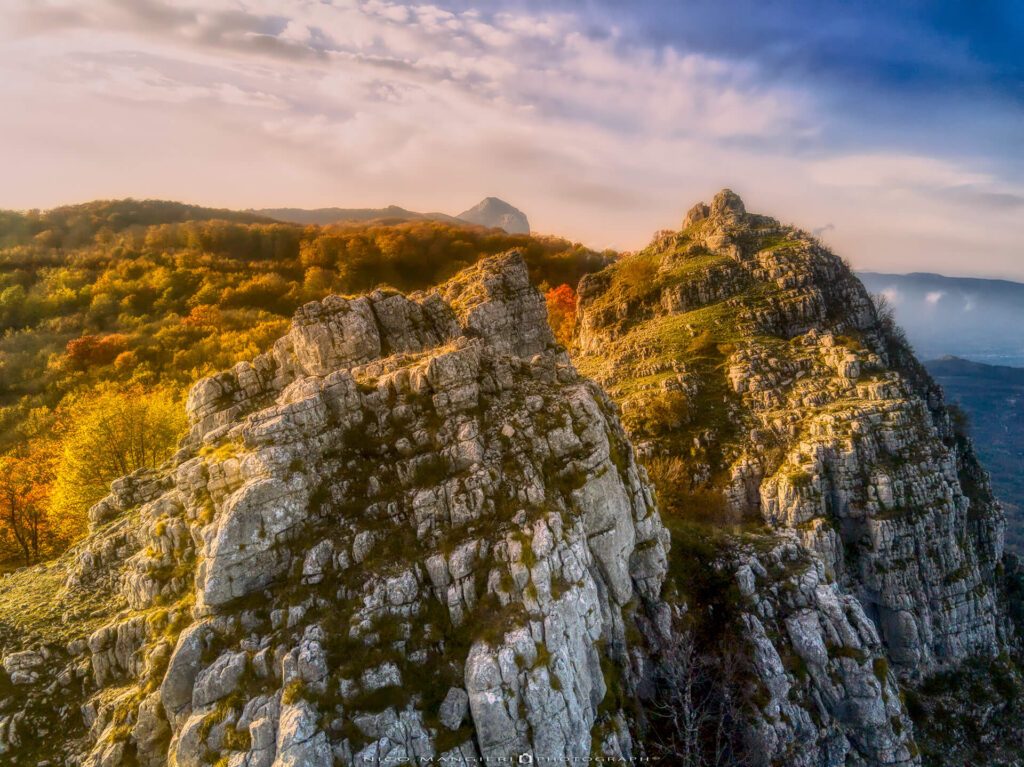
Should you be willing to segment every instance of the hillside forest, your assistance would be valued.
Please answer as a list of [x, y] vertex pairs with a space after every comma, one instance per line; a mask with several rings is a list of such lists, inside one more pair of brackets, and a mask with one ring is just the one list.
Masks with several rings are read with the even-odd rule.
[[374, 221], [332, 226], [304, 226], [280, 223], [259, 216], [166, 202], [125, 200], [96, 202], [41, 212], [0, 211], [0, 568], [9, 569], [51, 557], [70, 547], [86, 530], [88, 508], [106, 494], [112, 480], [144, 466], [157, 465], [172, 455], [185, 428], [183, 401], [189, 386], [199, 378], [265, 351], [287, 328], [290, 317], [301, 304], [332, 294], [355, 294], [381, 287], [407, 292], [429, 288], [485, 256], [516, 248], [522, 250], [536, 284], [546, 292], [551, 323], [563, 341], [573, 332], [576, 282], [615, 259], [614, 252], [599, 253], [567, 240], [429, 220], [401, 222]]

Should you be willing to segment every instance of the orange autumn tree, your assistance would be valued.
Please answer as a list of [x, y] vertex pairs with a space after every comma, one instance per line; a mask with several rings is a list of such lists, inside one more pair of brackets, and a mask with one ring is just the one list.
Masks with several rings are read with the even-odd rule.
[[15, 556], [27, 566], [39, 560], [51, 537], [50, 520], [47, 510], [53, 476], [52, 469], [52, 446], [35, 440], [25, 450], [0, 457], [0, 545], [3, 549], [5, 558]]
[[93, 335], [85, 335], [67, 342], [66, 351], [69, 362], [78, 369], [84, 370], [94, 366], [107, 364], [115, 360], [117, 356], [126, 350], [129, 340], [128, 336], [120, 333], [101, 336]]
[[557, 341], [566, 346], [570, 344], [575, 324], [577, 299], [576, 292], [566, 283], [547, 291], [545, 296], [547, 307], [549, 323]]

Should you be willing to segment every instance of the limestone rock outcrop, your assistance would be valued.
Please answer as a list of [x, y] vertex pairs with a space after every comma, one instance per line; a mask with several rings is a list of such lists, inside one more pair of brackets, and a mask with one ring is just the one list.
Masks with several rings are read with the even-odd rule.
[[[514, 253], [484, 260], [431, 293], [407, 296], [380, 292], [356, 299], [330, 298], [299, 309], [289, 333], [266, 354], [194, 385], [188, 400], [190, 433], [171, 464], [120, 483], [92, 514], [98, 530], [77, 552], [76, 582], [101, 579], [117, 585], [117, 611], [85, 641], [54, 649], [53, 674], [79, 670], [73, 687], [83, 718], [76, 747], [47, 754], [60, 763], [256, 767], [398, 764], [440, 759], [491, 764], [522, 755], [559, 761], [635, 753], [616, 701], [635, 680], [634, 613], [658, 615], [669, 544], [648, 482], [620, 426], [614, 405], [595, 384], [579, 376], [549, 333], [542, 297], [530, 284], [522, 257]], [[23, 721], [2, 720], [12, 744], [32, 730], [32, 701], [51, 683], [34, 650], [8, 651], [2, 662], [28, 715]], [[116, 557], [101, 557], [101, 534], [119, 525], [127, 530]]]
[[[750, 567], [739, 567], [737, 577], [756, 605], [742, 617], [746, 643], [757, 664], [755, 673], [773, 693], [747, 722], [763, 763], [910, 764], [916, 759], [908, 721], [888, 668], [907, 684], [976, 656], [993, 657], [1004, 645], [996, 581], [1002, 550], [1003, 516], [966, 436], [955, 432], [939, 391], [848, 268], [810, 236], [767, 217], [748, 213], [738, 195], [727, 190], [688, 211], [682, 232], [660, 232], [648, 248], [581, 281], [575, 358], [580, 369], [604, 385], [623, 408], [625, 426], [668, 502], [661, 508], [665, 520], [716, 517], [733, 566], [740, 558], [743, 534], [729, 534], [729, 524], [766, 526], [806, 563], [803, 578], [752, 577]], [[799, 688], [777, 661], [796, 653], [806, 679]], [[840, 665], [821, 673], [830, 643], [841, 649]], [[870, 658], [887, 669], [872, 681]]]
[[752, 671], [761, 686], [749, 736], [765, 762], [809, 767], [820, 764], [909, 765], [918, 763], [911, 722], [901, 698], [897, 677], [890, 667], [877, 627], [868, 617], [859, 601], [828, 578], [821, 560], [808, 554], [795, 535], [782, 534], [766, 552], [740, 547], [731, 563], [742, 598], [742, 635], [751, 648]]

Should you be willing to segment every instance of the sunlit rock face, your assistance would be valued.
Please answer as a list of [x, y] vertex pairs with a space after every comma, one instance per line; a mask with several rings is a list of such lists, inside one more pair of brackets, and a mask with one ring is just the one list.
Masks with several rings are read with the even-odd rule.
[[[636, 464], [611, 402], [596, 385], [579, 376], [551, 336], [541, 298], [517, 253], [484, 260], [431, 293], [408, 296], [380, 292], [354, 299], [332, 298], [300, 308], [290, 331], [269, 353], [196, 384], [187, 400], [191, 430], [174, 462], [157, 472], [116, 486], [100, 517], [129, 520], [118, 556], [100, 557], [101, 527], [82, 548], [80, 580], [103, 577], [115, 581], [123, 609], [81, 646], [54, 649], [53, 673], [83, 674], [75, 684], [89, 729], [76, 745], [86, 764], [298, 766], [396, 764], [443, 758], [450, 762], [495, 764], [522, 756], [567, 762], [597, 754], [627, 758], [636, 752], [617, 702], [637, 676], [629, 659], [641, 650], [627, 639], [635, 614], [658, 616], [668, 544], [645, 473]], [[7, 655], [4, 662], [30, 699], [48, 680], [34, 657]]]

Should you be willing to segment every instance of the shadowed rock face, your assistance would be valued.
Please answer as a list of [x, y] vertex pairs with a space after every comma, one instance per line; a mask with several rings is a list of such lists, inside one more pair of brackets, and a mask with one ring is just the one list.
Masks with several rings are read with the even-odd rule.
[[556, 761], [634, 753], [621, 710], [600, 704], [636, 681], [628, 656], [642, 651], [626, 638], [635, 613], [656, 619], [665, 609], [658, 599], [666, 567], [667, 538], [644, 473], [636, 465], [611, 403], [596, 385], [579, 376], [551, 337], [541, 296], [529, 285], [525, 264], [516, 253], [484, 260], [431, 293], [407, 296], [379, 292], [355, 299], [330, 298], [299, 309], [289, 333], [268, 353], [196, 384], [187, 400], [191, 432], [171, 465], [119, 486], [103, 504], [103, 522], [131, 519], [124, 549], [110, 560], [89, 553], [101, 541], [100, 530], [81, 548], [79, 580], [112, 578], [126, 607], [79, 648], [54, 648], [53, 672], [17, 656], [4, 656], [28, 701], [67, 667], [92, 671], [79, 685], [89, 730], [77, 744], [88, 765], [112, 767], [132, 758], [145, 765], [293, 765], [376, 764], [435, 758], [493, 763], [524, 754]]
[[472, 223], [488, 227], [500, 228], [511, 234], [530, 234], [530, 227], [526, 215], [511, 205], [497, 198], [488, 197], [473, 207], [458, 215], [457, 218]]
[[[744, 624], [759, 679], [771, 694], [750, 724], [768, 761], [785, 756], [785, 764], [830, 764], [840, 752], [869, 764], [909, 763], [915, 759], [888, 667], [909, 681], [976, 655], [991, 656], [1000, 648], [1000, 620], [996, 599], [996, 568], [1001, 558], [1003, 517], [968, 441], [953, 433], [940, 393], [906, 347], [878, 318], [867, 293], [847, 267], [809, 236], [767, 217], [749, 214], [736, 194], [724, 189], [709, 205], [697, 204], [687, 214], [682, 231], [661, 233], [647, 249], [581, 281], [576, 362], [622, 405], [624, 423], [642, 455], [655, 462], [676, 460], [673, 483], [685, 499], [680, 512], [716, 496], [732, 516], [766, 524], [784, 544], [763, 540], [773, 562], [792, 560], [797, 571], [770, 567], [737, 536], [722, 566], [733, 569], [744, 593]], [[786, 669], [781, 659], [799, 657], [800, 674]], [[821, 719], [835, 716], [837, 730]]]

